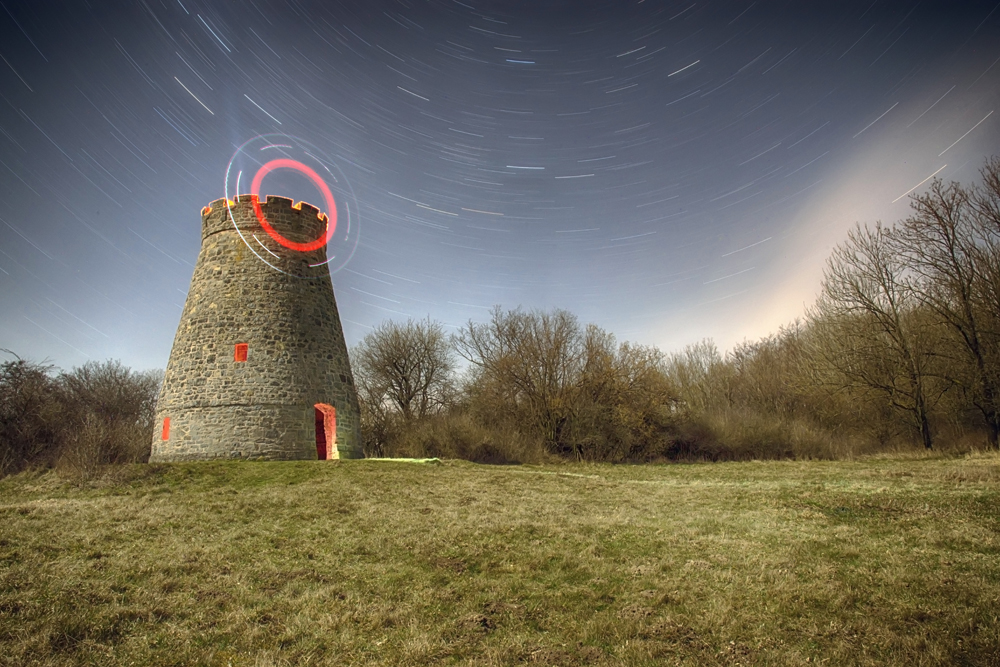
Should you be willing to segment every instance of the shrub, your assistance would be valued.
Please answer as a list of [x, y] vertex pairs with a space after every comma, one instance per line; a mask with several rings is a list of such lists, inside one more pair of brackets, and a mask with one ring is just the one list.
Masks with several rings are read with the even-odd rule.
[[59, 386], [68, 419], [58, 462], [60, 468], [88, 475], [103, 465], [139, 462], [147, 462], [150, 454], [156, 402], [163, 372], [135, 372], [117, 361], [91, 362], [59, 376]]
[[401, 431], [391, 451], [391, 455], [407, 457], [433, 457], [458, 458], [480, 463], [495, 464], [536, 463], [550, 459], [545, 455], [542, 441], [509, 429], [488, 427], [480, 423], [469, 414], [454, 411], [448, 414], [435, 415], [415, 422], [410, 422], [410, 427]]
[[57, 386], [51, 375], [52, 367], [24, 360], [14, 355], [16, 359], [0, 363], [0, 476], [15, 473], [32, 466], [51, 464], [57, 454], [61, 436], [62, 406], [58, 398]]
[[24, 360], [16, 358], [0, 364], [0, 475], [15, 473], [27, 468], [57, 466], [61, 471], [89, 476], [104, 465], [148, 461], [151, 446], [155, 404], [162, 376], [162, 372], [135, 372], [116, 361], [90, 362], [69, 372], [53, 376], [53, 367]]

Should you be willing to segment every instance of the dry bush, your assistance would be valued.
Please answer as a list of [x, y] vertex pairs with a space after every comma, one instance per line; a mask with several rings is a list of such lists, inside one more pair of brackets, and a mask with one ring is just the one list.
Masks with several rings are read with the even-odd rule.
[[499, 428], [490, 428], [481, 424], [469, 415], [455, 411], [451, 413], [432, 416], [410, 424], [409, 428], [402, 431], [393, 443], [390, 455], [405, 457], [432, 457], [455, 458], [490, 464], [539, 463], [551, 459], [544, 454], [542, 443], [514, 430]]
[[592, 325], [587, 328], [585, 338], [585, 363], [578, 379], [574, 416], [570, 436], [579, 459], [591, 461], [644, 461], [662, 457], [674, 438], [680, 417], [678, 397], [666, 374], [664, 355], [657, 348], [627, 343], [617, 344], [614, 336]]
[[148, 461], [150, 451], [155, 404], [162, 376], [161, 372], [134, 372], [117, 361], [91, 362], [53, 378], [52, 367], [17, 359], [0, 365], [0, 475], [12, 473], [30, 467], [56, 467], [64, 473], [90, 476], [105, 465]]
[[14, 360], [0, 363], [0, 476], [16, 473], [28, 467], [49, 465], [55, 457], [60, 443], [60, 418], [62, 410], [57, 391], [57, 386], [51, 375], [52, 367], [24, 360], [14, 355]]
[[150, 454], [151, 428], [141, 423], [126, 423], [104, 420], [93, 413], [85, 413], [72, 432], [64, 435], [64, 441], [56, 465], [57, 470], [70, 476], [77, 475], [86, 478], [91, 477], [106, 466], [116, 464], [147, 462]]
[[716, 445], [724, 454], [725, 458], [735, 460], [792, 458], [797, 459], [817, 459], [826, 460], [849, 459], [875, 451], [879, 446], [876, 440], [855, 436], [839, 436], [824, 428], [800, 419], [785, 420], [757, 412], [733, 410], [714, 414], [706, 417], [706, 425], [716, 440]]
[[568, 429], [572, 420], [576, 387], [584, 357], [584, 341], [577, 318], [566, 310], [524, 312], [520, 310], [504, 311], [498, 307], [492, 311], [490, 322], [480, 324], [470, 321], [453, 340], [457, 353], [473, 365], [471, 381], [481, 385], [480, 393], [492, 394], [504, 409], [516, 415], [526, 431], [543, 438], [549, 451], [559, 454], [573, 454], [572, 445], [567, 441]]
[[101, 362], [90, 362], [60, 375], [59, 384], [66, 417], [62, 445], [57, 465], [61, 471], [89, 476], [104, 465], [149, 461], [156, 402], [163, 372], [135, 372], [116, 361]]
[[581, 328], [574, 316], [565, 311], [541, 312], [503, 311], [496, 307], [488, 324], [469, 323], [454, 340], [459, 353], [472, 364], [463, 391], [469, 415], [493, 432], [517, 433], [526, 442], [544, 442], [544, 451], [559, 456], [591, 461], [637, 461], [662, 457], [676, 427], [676, 397], [664, 371], [664, 356], [656, 348], [626, 343], [618, 344], [613, 335], [593, 325]]

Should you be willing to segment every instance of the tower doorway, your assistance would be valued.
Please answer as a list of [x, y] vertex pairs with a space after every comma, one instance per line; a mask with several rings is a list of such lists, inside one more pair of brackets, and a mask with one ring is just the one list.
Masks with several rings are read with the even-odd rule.
[[339, 459], [336, 440], [336, 411], [334, 407], [328, 404], [318, 403], [315, 406], [315, 432], [317, 459], [322, 460]]

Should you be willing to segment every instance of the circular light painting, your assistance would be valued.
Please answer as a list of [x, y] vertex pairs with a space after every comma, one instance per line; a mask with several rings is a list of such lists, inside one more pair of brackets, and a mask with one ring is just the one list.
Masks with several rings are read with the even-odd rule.
[[[229, 207], [229, 219], [246, 245], [256, 257], [276, 271], [302, 278], [319, 278], [344, 267], [356, 251], [359, 238], [357, 202], [352, 188], [341, 168], [332, 158], [304, 140], [284, 134], [269, 134], [255, 137], [238, 148], [226, 168], [225, 197]], [[288, 239], [272, 226], [261, 203], [268, 195], [285, 197], [296, 202], [305, 202], [316, 206], [326, 218], [326, 230], [313, 239], [298, 242]], [[237, 220], [232, 211], [232, 203], [241, 195], [255, 195], [254, 212], [259, 228]], [[308, 264], [291, 274], [288, 263], [280, 259], [317, 250], [326, 246], [325, 260]], [[261, 227], [268, 236], [262, 238]]]

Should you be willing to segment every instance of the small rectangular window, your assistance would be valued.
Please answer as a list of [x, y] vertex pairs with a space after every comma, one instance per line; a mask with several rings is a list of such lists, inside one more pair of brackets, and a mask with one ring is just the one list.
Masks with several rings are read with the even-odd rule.
[[162, 432], [162, 440], [166, 442], [169, 438], [170, 424], [170, 417], [165, 417], [163, 421]]
[[246, 362], [248, 354], [248, 343], [240, 343], [235, 345], [234, 361], [239, 362]]

